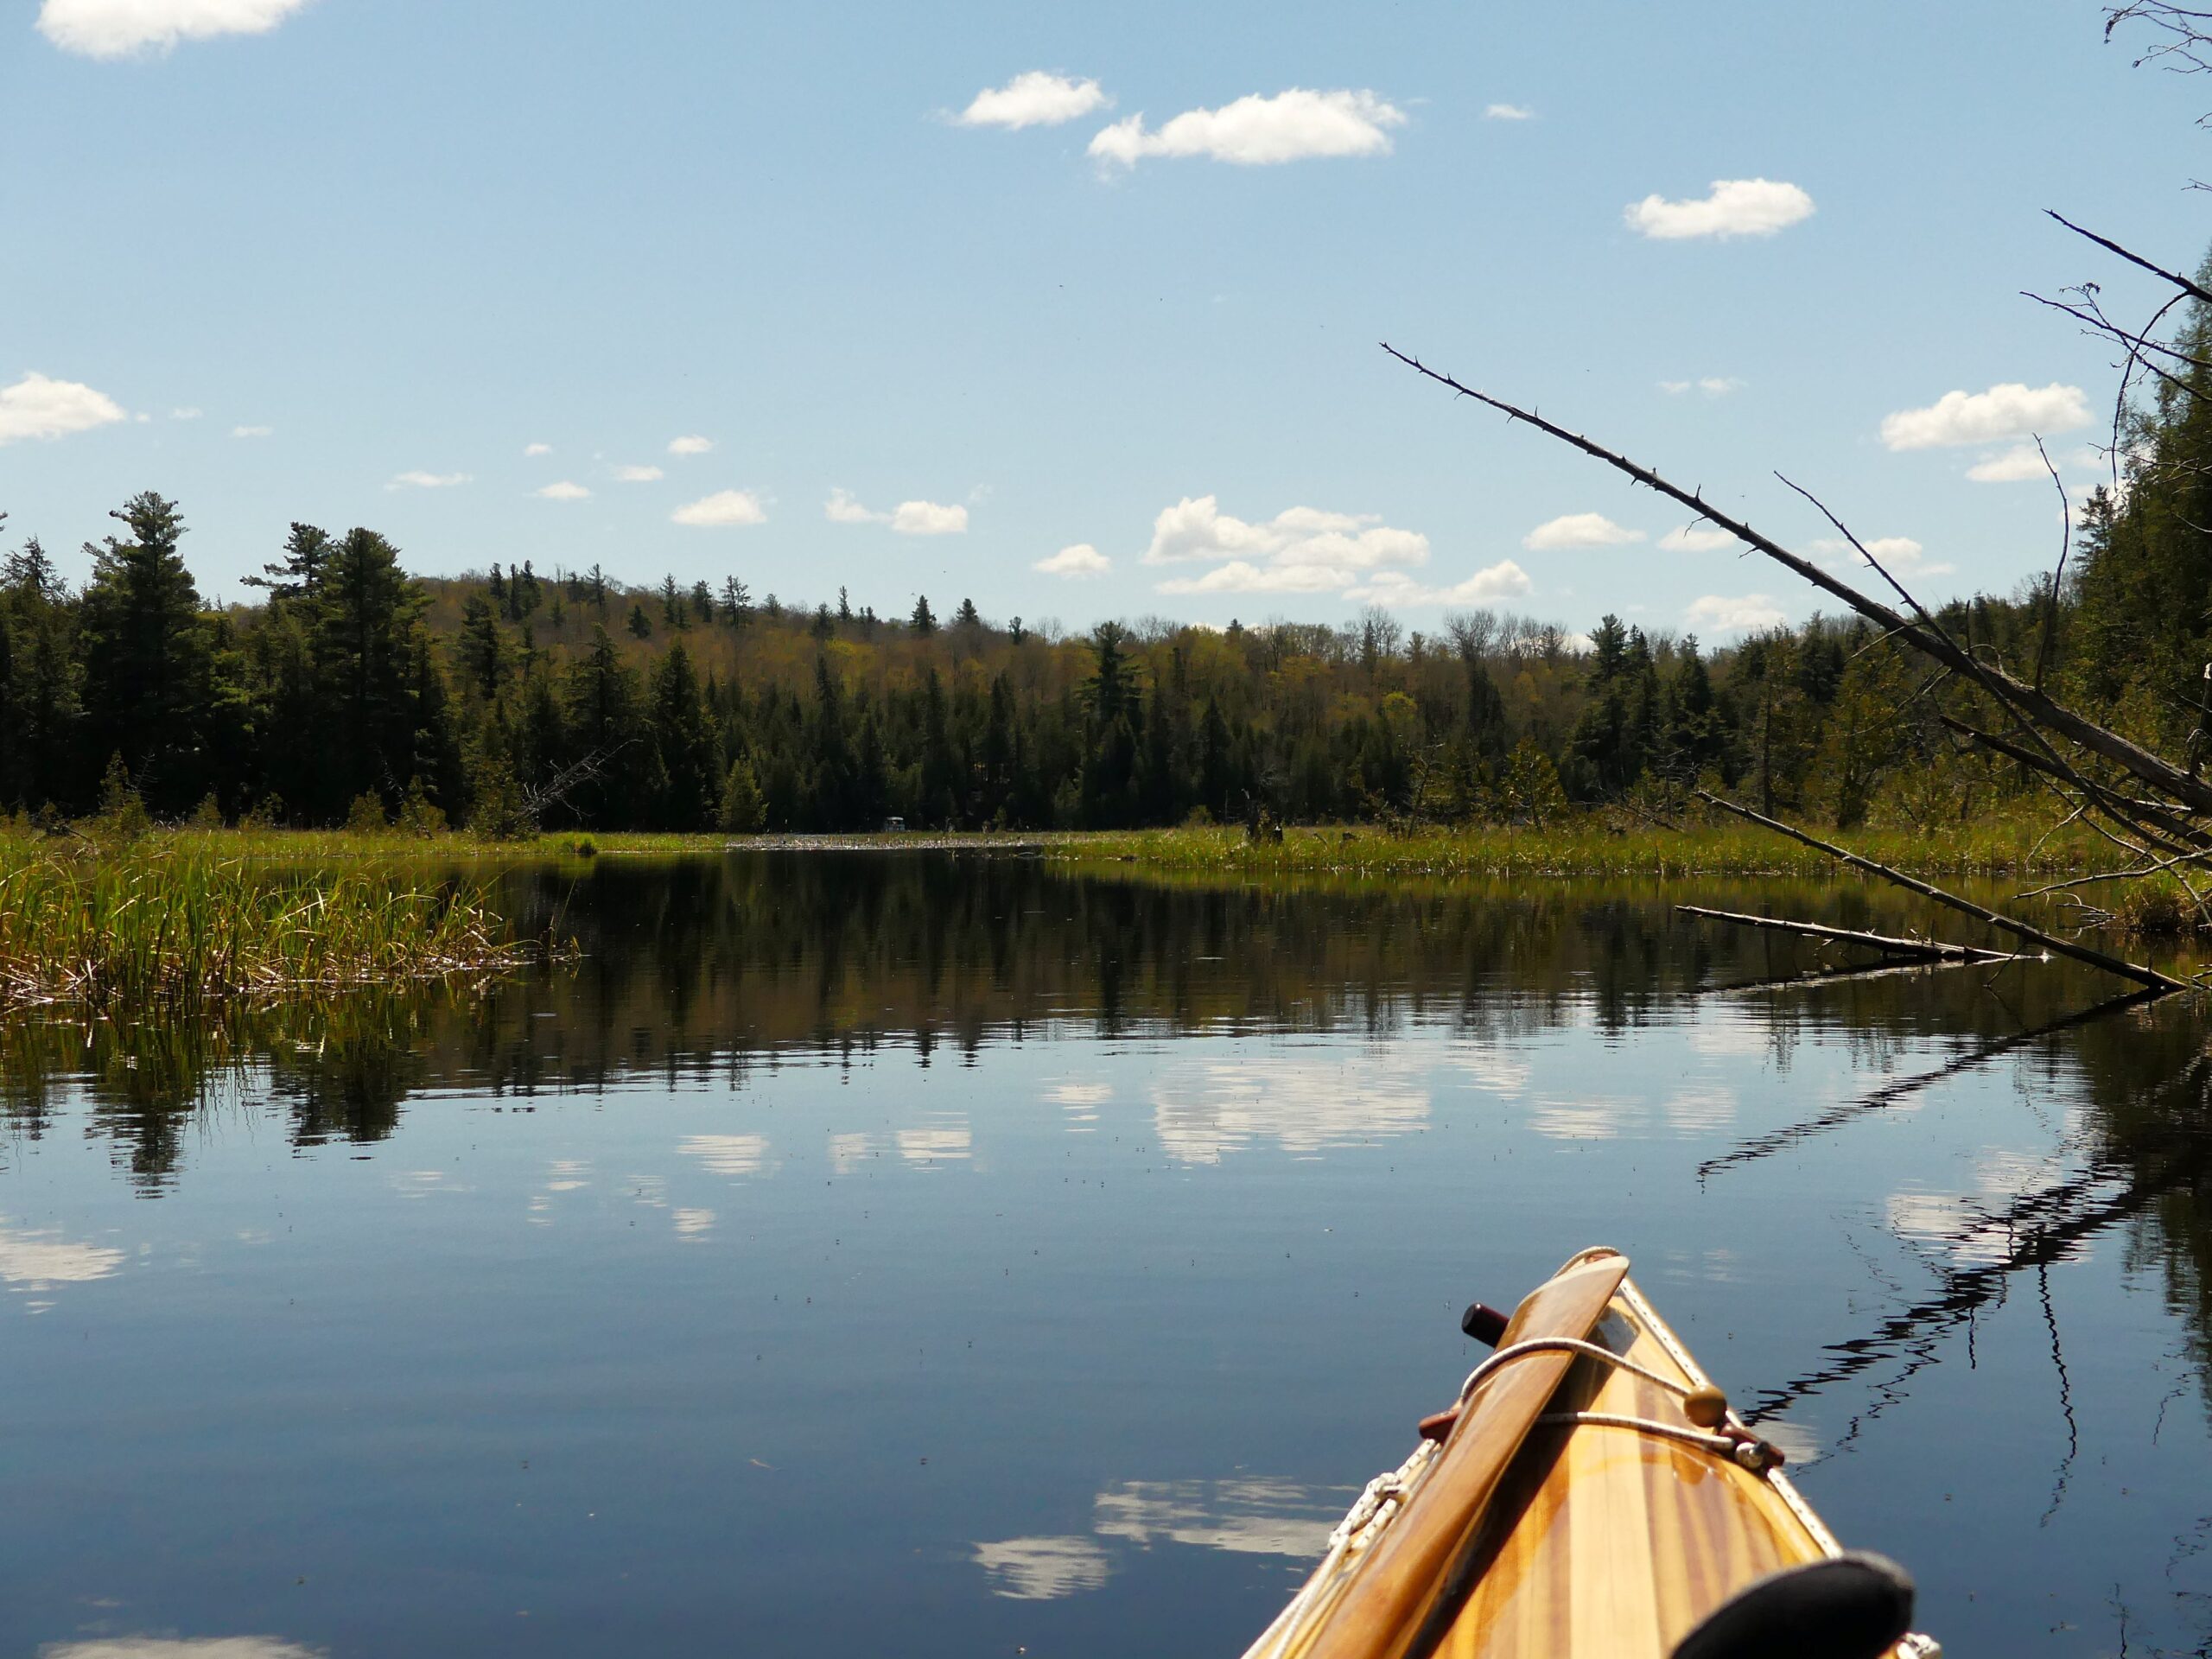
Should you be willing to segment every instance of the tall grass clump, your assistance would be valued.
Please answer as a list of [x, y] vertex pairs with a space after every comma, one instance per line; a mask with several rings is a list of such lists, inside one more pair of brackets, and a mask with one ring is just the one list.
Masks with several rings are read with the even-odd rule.
[[548, 944], [517, 939], [480, 889], [395, 864], [286, 867], [219, 855], [198, 836], [51, 836], [0, 833], [0, 1005], [68, 1002], [101, 1011], [341, 989], [410, 980], [509, 971], [545, 954]]

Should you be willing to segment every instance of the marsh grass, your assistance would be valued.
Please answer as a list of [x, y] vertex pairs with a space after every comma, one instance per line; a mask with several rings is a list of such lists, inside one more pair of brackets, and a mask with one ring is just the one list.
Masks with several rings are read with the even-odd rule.
[[294, 847], [283, 863], [250, 855], [210, 831], [156, 832], [124, 836], [0, 835], [0, 1007], [67, 1003], [103, 1014], [156, 1006], [204, 1005], [232, 999], [323, 993], [409, 981], [510, 972], [559, 949], [551, 940], [519, 940], [480, 885], [406, 862], [362, 856], [338, 861]]
[[[1541, 828], [1482, 828], [1389, 834], [1369, 827], [1286, 830], [1281, 841], [1250, 841], [1241, 830], [1198, 827], [1055, 837], [1053, 855], [1080, 863], [1119, 863], [1165, 873], [1208, 873], [1248, 880], [1312, 877], [1389, 879], [1635, 877], [1664, 879], [1725, 876], [1834, 877], [1843, 873], [1825, 855], [1751, 826], [1624, 826], [1595, 816]], [[1855, 833], [1848, 838], [1853, 851], [1921, 875], [2057, 875], [2107, 868], [2116, 849], [2081, 831], [2047, 836], [2039, 823], [1995, 819], [1940, 830], [1891, 830]]]

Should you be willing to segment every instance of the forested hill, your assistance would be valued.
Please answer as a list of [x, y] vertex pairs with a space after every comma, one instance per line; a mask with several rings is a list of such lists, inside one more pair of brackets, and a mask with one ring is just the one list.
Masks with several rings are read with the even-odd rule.
[[[1107, 625], [1073, 639], [988, 619], [964, 599], [886, 619], [839, 599], [806, 610], [753, 597], [741, 582], [632, 590], [589, 575], [493, 568], [486, 576], [411, 578], [381, 535], [296, 525], [248, 605], [207, 609], [186, 563], [181, 510], [152, 492], [125, 504], [82, 592], [70, 592], [35, 538], [0, 564], [0, 809], [80, 815], [129, 780], [155, 812], [309, 824], [395, 812], [504, 833], [529, 828], [855, 830], [899, 816], [913, 827], [1115, 827], [1220, 818], [1540, 821], [1562, 810], [1707, 779], [1766, 807], [1833, 823], [1952, 822], [2022, 782], [1961, 745], [1940, 718], [1967, 696], [1853, 620], [1755, 635], [1718, 654], [1602, 618], [1584, 635], [1478, 612], [1417, 632], [1374, 611], [1344, 626]], [[2030, 576], [2015, 596], [1949, 607], [1948, 629], [2169, 753], [2183, 753], [2202, 718], [2212, 625], [2212, 425], [2192, 391], [2212, 354], [2201, 317], [2181, 337], [2196, 365], [2133, 421], [2126, 487], [2088, 505], [2061, 601]]]

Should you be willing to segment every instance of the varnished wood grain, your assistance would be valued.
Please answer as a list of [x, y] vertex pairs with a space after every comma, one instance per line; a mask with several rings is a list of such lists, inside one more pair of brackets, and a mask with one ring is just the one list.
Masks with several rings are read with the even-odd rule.
[[[1405, 1511], [1394, 1522], [1351, 1577], [1330, 1612], [1292, 1652], [1302, 1659], [1400, 1659], [1434, 1605], [1453, 1559], [1460, 1554], [1522, 1440], [1574, 1362], [1571, 1355], [1539, 1354], [1507, 1365], [1478, 1388]], [[1523, 1300], [1509, 1323], [1503, 1344], [1540, 1335], [1586, 1336], [1604, 1313], [1629, 1268], [1625, 1256], [1589, 1252]]]

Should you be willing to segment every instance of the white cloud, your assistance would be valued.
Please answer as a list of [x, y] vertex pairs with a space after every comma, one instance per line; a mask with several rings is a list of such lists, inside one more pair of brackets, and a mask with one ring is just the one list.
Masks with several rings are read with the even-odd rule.
[[1421, 584], [1400, 569], [1380, 569], [1362, 586], [1346, 590], [1345, 598], [1398, 608], [1456, 604], [1484, 605], [1527, 595], [1532, 589], [1531, 581], [1518, 563], [1507, 558], [1482, 569], [1460, 582], [1441, 588]]
[[83, 384], [56, 380], [33, 371], [14, 385], [0, 389], [0, 446], [25, 438], [54, 438], [123, 421], [126, 414], [111, 398]]
[[1968, 469], [1966, 476], [1972, 481], [1988, 483], [2007, 482], [2048, 478], [2049, 473], [2043, 456], [2033, 443], [2023, 443], [1988, 455]]
[[1681, 526], [1668, 531], [1660, 537], [1657, 545], [1663, 550], [1691, 552], [1715, 550], [1738, 545], [1738, 538], [1730, 532], [1713, 527]]
[[968, 511], [965, 505], [937, 504], [922, 499], [901, 502], [890, 515], [891, 528], [898, 533], [914, 535], [937, 535], [964, 532], [968, 527]]
[[1685, 611], [1685, 620], [1690, 626], [1709, 632], [1730, 632], [1779, 626], [1786, 620], [1783, 612], [1764, 594], [1751, 594], [1737, 597], [1707, 595], [1695, 600]]
[[181, 407], [172, 409], [169, 412], [169, 418], [177, 421], [192, 421], [202, 418], [204, 411], [196, 407]]
[[834, 486], [825, 502], [824, 513], [829, 521], [844, 524], [887, 523], [889, 515], [874, 512], [865, 507], [847, 489]]
[[1534, 118], [1535, 111], [1529, 107], [1506, 103], [1494, 103], [1486, 106], [1484, 114], [1486, 120], [1523, 121]]
[[268, 32], [305, 4], [307, 0], [44, 0], [35, 25], [52, 44], [64, 50], [100, 59], [114, 59], [149, 49], [167, 52], [181, 41]]
[[1219, 512], [1217, 497], [1186, 498], [1156, 516], [1152, 542], [1141, 561], [1153, 565], [1208, 560], [1226, 561], [1200, 577], [1172, 579], [1157, 585], [1164, 594], [1256, 593], [1344, 593], [1386, 566], [1422, 566], [1430, 556], [1429, 542], [1423, 534], [1382, 525], [1375, 516], [1344, 514], [1301, 506], [1289, 508], [1269, 521], [1251, 524]]
[[897, 532], [912, 535], [933, 535], [964, 532], [968, 527], [968, 512], [965, 505], [937, 504], [925, 500], [906, 500], [889, 512], [868, 509], [849, 491], [839, 487], [832, 489], [823, 508], [826, 518], [839, 524], [886, 524]]
[[2082, 390], [2055, 382], [2037, 390], [2016, 382], [1997, 385], [1980, 393], [1949, 391], [1930, 406], [1891, 413], [1881, 423], [1880, 435], [1887, 448], [1897, 451], [1983, 443], [2075, 429], [2088, 423], [2091, 417]]
[[268, 425], [242, 425], [233, 426], [230, 435], [235, 439], [261, 439], [273, 435], [273, 428]]
[[1714, 181], [1707, 198], [1669, 201], [1655, 194], [1624, 209], [1625, 222], [1642, 235], [1657, 239], [1771, 235], [1812, 215], [1815, 206], [1808, 193], [1794, 184], [1760, 179]]
[[572, 481], [564, 480], [550, 484], [537, 490], [534, 493], [543, 499], [558, 501], [574, 501], [588, 499], [592, 493], [588, 488]]
[[406, 488], [440, 488], [458, 486], [473, 481], [473, 475], [463, 473], [438, 474], [422, 470], [410, 470], [397, 474], [385, 486], [388, 491]]
[[1710, 397], [1719, 397], [1741, 389], [1747, 384], [1738, 378], [1707, 376], [1694, 379], [1664, 380], [1658, 383], [1660, 389], [1671, 395], [1681, 395], [1695, 389]]
[[1321, 92], [1294, 87], [1271, 97], [1249, 95], [1216, 110], [1197, 109], [1177, 115], [1155, 131], [1147, 130], [1141, 112], [1103, 129], [1090, 143], [1089, 154], [1100, 162], [1133, 168], [1142, 158], [1202, 156], [1241, 165], [1271, 164], [1312, 157], [1360, 156], [1389, 154], [1392, 147], [1387, 129], [1402, 125], [1407, 118], [1402, 111], [1367, 90]]
[[1104, 575], [1111, 569], [1111, 561], [1089, 543], [1078, 543], [1064, 548], [1055, 554], [1035, 562], [1032, 568], [1041, 572], [1070, 579], [1079, 579]]
[[695, 456], [710, 452], [715, 447], [712, 440], [702, 435], [693, 435], [677, 437], [668, 445], [668, 453], [678, 456]]
[[[1894, 575], [1951, 574], [1955, 568], [1949, 563], [1925, 562], [1923, 544], [1907, 537], [1887, 537], [1864, 540], [1866, 551]], [[1864, 563], [1848, 541], [1838, 538], [1821, 538], [1810, 543], [1812, 550], [1825, 563], [1843, 562], [1859, 565]]]
[[661, 480], [665, 474], [659, 467], [649, 465], [623, 465], [616, 469], [615, 477], [619, 482], [651, 482]]
[[962, 126], [995, 126], [1015, 130], [1034, 125], [1057, 125], [1110, 105], [1112, 102], [1095, 79], [1079, 79], [1041, 71], [1032, 71], [1017, 75], [1003, 87], [982, 90], [955, 120]]
[[702, 527], [726, 527], [753, 525], [766, 522], [766, 512], [755, 493], [728, 488], [679, 507], [671, 515], [671, 521], [679, 524]]
[[1645, 540], [1644, 533], [1619, 525], [1600, 513], [1588, 512], [1561, 516], [1536, 527], [1522, 538], [1525, 549], [1540, 551], [1630, 544]]
[[526, 445], [523, 452], [525, 457], [530, 458], [542, 457], [552, 453], [551, 445], [541, 442], [533, 442]]

